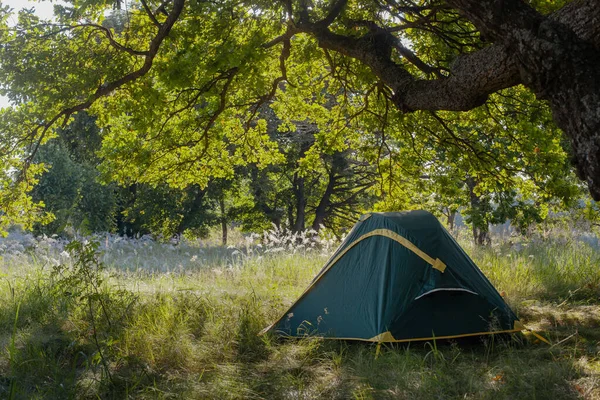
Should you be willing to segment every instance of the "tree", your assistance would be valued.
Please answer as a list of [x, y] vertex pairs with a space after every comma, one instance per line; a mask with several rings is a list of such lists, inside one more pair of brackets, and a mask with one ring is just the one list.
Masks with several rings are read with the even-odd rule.
[[[2, 131], [11, 145], [2, 149], [3, 160], [18, 165], [21, 172], [5, 185], [26, 190], [34, 180], [33, 154], [59, 124], [67, 123], [75, 112], [90, 108], [109, 131], [104, 139], [105, 170], [122, 182], [131, 177], [149, 183], [165, 182], [172, 186], [206, 185], [211, 177], [228, 178], [236, 167], [251, 161], [263, 166], [271, 162], [276, 145], [266, 135], [266, 123], [255, 123], [258, 109], [276, 95], [280, 99], [301, 99], [320, 107], [326, 102], [323, 91], [336, 96], [336, 110], [344, 116], [323, 127], [324, 115], [310, 115], [329, 139], [351, 136], [350, 126], [370, 113], [389, 116], [395, 111], [466, 111], [482, 106], [491, 94], [521, 84], [549, 104], [554, 120], [569, 139], [574, 165], [595, 199], [600, 199], [600, 73], [596, 67], [600, 60], [600, 22], [594, 16], [600, 14], [600, 4], [594, 0], [579, 0], [568, 3], [538, 1], [528, 4], [520, 0], [373, 1], [367, 2], [340, 0], [319, 3], [289, 0], [278, 2], [246, 1], [203, 2], [192, 0], [141, 0], [126, 11], [126, 28], [117, 30], [101, 23], [110, 2], [103, 0], [70, 0], [67, 6], [56, 6], [57, 23], [42, 23], [30, 12], [20, 12], [18, 26], [0, 30], [0, 86], [16, 107], [2, 112]], [[237, 145], [235, 155], [226, 154], [226, 146]], [[0, 17], [6, 26], [6, 10]]]
[[46, 170], [40, 177], [39, 181], [31, 192], [33, 200], [43, 202], [47, 211], [53, 214], [54, 221], [34, 224], [34, 232], [48, 234], [65, 234], [72, 229], [85, 233], [115, 231], [129, 236], [151, 234], [168, 238], [185, 233], [197, 236], [207, 235], [209, 228], [217, 222], [215, 198], [219, 197], [224, 184], [211, 182], [208, 189], [193, 185], [183, 189], [175, 189], [163, 184], [155, 187], [145, 184], [132, 183], [120, 188], [110, 181], [103, 184], [96, 168], [102, 161], [97, 155], [102, 145], [102, 136], [94, 118], [85, 112], [81, 112], [74, 116], [74, 121], [66, 128], [57, 130], [57, 137], [44, 144], [37, 153], [35, 162], [42, 162]]
[[151, 234], [168, 239], [176, 235], [180, 235], [185, 232], [198, 237], [206, 235], [210, 227], [217, 222], [213, 203], [208, 199], [207, 190], [194, 185], [184, 189], [173, 189], [166, 185], [153, 186], [133, 183], [119, 190], [120, 209], [117, 218], [117, 231], [122, 234], [130, 236]]
[[103, 185], [96, 167], [100, 161], [95, 154], [101, 144], [101, 137], [94, 118], [83, 112], [76, 115], [73, 122], [67, 128], [58, 130], [56, 138], [43, 145], [37, 153], [34, 161], [43, 163], [46, 171], [40, 175], [39, 181], [31, 192], [33, 200], [43, 202], [47, 211], [53, 214], [54, 221], [40, 221], [45, 223], [36, 223], [33, 230], [37, 233], [51, 234], [64, 234], [71, 230], [88, 233], [111, 231], [115, 226], [115, 218], [117, 211], [117, 197], [114, 184]]
[[[285, 157], [285, 163], [278, 165], [280, 171], [289, 181], [291, 196], [295, 202], [287, 204], [288, 224], [293, 231], [298, 232], [308, 228], [317, 231], [324, 227], [336, 230], [344, 226], [352, 226], [364, 210], [369, 209], [374, 200], [368, 191], [375, 183], [375, 167], [365, 160], [358, 140], [338, 135], [332, 140], [331, 130], [329, 126], [332, 120], [336, 119], [350, 123], [351, 118], [339, 110], [334, 97], [321, 90], [322, 104], [316, 105], [297, 97], [306, 93], [296, 93], [296, 88], [289, 88], [285, 90], [289, 98], [282, 100], [276, 98], [271, 111], [267, 111], [270, 138], [279, 144], [279, 150]], [[303, 102], [304, 106], [297, 104]]]
[[581, 197], [581, 189], [568, 164], [568, 158], [562, 148], [566, 145], [559, 139], [548, 108], [533, 99], [531, 95], [518, 89], [510, 89], [499, 95], [492, 96], [487, 107], [449, 117], [431, 114], [428, 119], [405, 118], [396, 122], [396, 126], [405, 125], [396, 132], [389, 132], [390, 140], [381, 178], [382, 207], [389, 208], [389, 203], [404, 199], [401, 208], [425, 208], [437, 214], [445, 214], [451, 227], [455, 212], [460, 210], [472, 226], [474, 243], [481, 244], [489, 243], [489, 224], [503, 224], [508, 220], [523, 232], [531, 224], [543, 220], [549, 212], [572, 207]]
[[275, 141], [284, 159], [261, 170], [254, 165], [248, 167], [251, 191], [257, 212], [262, 213], [269, 222], [280, 228], [286, 228], [298, 233], [308, 228], [318, 231], [323, 227], [335, 229], [354, 224], [360, 213], [369, 208], [373, 201], [372, 196], [366, 192], [375, 182], [375, 167], [361, 158], [359, 151], [348, 148], [344, 150], [338, 150], [319, 142], [320, 131], [316, 123], [294, 121], [295, 117], [301, 118], [302, 112], [298, 115], [290, 110], [283, 113], [287, 116], [285, 123], [272, 112], [267, 110], [268, 130], [271, 140]]

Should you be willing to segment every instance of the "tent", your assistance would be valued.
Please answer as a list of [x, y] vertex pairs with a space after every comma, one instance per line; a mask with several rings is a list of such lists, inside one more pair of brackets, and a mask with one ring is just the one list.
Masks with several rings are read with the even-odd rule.
[[491, 283], [434, 216], [426, 211], [372, 213], [363, 216], [297, 301], [274, 323], [263, 331], [294, 337], [313, 336], [336, 339], [360, 340], [374, 342], [402, 342], [419, 340], [446, 339], [500, 333], [518, 332], [525, 328]]

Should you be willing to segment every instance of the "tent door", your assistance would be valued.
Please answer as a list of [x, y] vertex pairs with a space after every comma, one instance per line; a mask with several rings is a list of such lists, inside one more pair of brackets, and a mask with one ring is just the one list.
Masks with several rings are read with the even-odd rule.
[[[425, 338], [451, 336], [488, 332], [499, 328], [503, 330], [502, 316], [495, 307], [482, 296], [470, 290], [459, 288], [437, 288], [429, 291], [415, 298], [410, 306], [390, 324], [390, 331], [396, 339]], [[495, 329], [495, 325], [500, 325]]]

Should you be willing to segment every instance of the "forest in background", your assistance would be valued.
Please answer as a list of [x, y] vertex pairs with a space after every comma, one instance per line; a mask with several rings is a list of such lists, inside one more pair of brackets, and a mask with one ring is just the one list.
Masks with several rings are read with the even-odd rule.
[[[205, 238], [211, 228], [220, 230], [223, 244], [227, 244], [228, 230], [235, 226], [245, 232], [262, 232], [274, 227], [292, 232], [327, 229], [339, 238], [351, 227], [361, 214], [374, 210], [425, 209], [434, 213], [452, 230], [457, 214], [462, 213], [473, 232], [473, 240], [478, 244], [489, 242], [489, 226], [509, 222], [517, 232], [526, 233], [531, 226], [547, 220], [584, 224], [593, 230], [600, 220], [600, 211], [596, 203], [587, 197], [584, 190], [570, 174], [567, 163], [557, 165], [544, 160], [539, 148], [534, 148], [532, 162], [523, 169], [522, 186], [484, 185], [474, 176], [443, 159], [436, 165], [430, 161], [420, 164], [410, 157], [411, 169], [400, 155], [389, 154], [398, 160], [389, 170], [389, 161], [368, 159], [369, 150], [347, 148], [341, 151], [321, 152], [310, 167], [305, 166], [307, 152], [314, 150], [318, 127], [307, 122], [294, 124], [294, 130], [281, 132], [278, 128], [283, 123], [271, 112], [267, 130], [272, 140], [277, 143], [281, 159], [265, 167], [250, 163], [236, 168], [233, 177], [210, 179], [205, 187], [193, 185], [183, 189], [172, 188], [165, 184], [155, 185], [136, 183], [124, 186], [112, 181], [97, 169], [101, 164], [102, 133], [94, 117], [82, 111], [68, 127], [58, 130], [57, 137], [40, 148], [35, 160], [44, 164], [46, 169], [32, 193], [33, 200], [43, 202], [45, 211], [53, 214], [50, 221], [33, 225], [33, 233], [71, 237], [75, 234], [110, 232], [130, 236], [152, 235], [167, 240], [174, 236]], [[534, 170], [546, 167], [556, 168], [547, 172], [550, 177], [541, 185], [530, 178]], [[436, 152], [443, 156], [447, 149], [436, 148]], [[559, 159], [563, 150], [556, 149]]]
[[[490, 88], [485, 103], [477, 101], [458, 113], [433, 105], [405, 112], [389, 77], [368, 54], [378, 54], [419, 81], [442, 81], [451, 74], [463, 80], [459, 66], [468, 54], [485, 53], [486, 46], [476, 29], [484, 29], [448, 6], [425, 2], [410, 6], [394, 2], [364, 8], [351, 2], [336, 1], [303, 11], [307, 4], [208, 4], [178, 0], [169, 5], [143, 1], [124, 2], [76, 1], [56, 4], [54, 20], [45, 23], [31, 10], [3, 10], [1, 93], [12, 105], [1, 110], [2, 160], [1, 228], [16, 224], [41, 235], [105, 232], [135, 235], [203, 237], [211, 227], [221, 228], [222, 242], [227, 243], [227, 230], [234, 225], [247, 232], [260, 232], [273, 226], [295, 232], [325, 228], [340, 236], [366, 211], [425, 209], [435, 213], [452, 229], [458, 211], [466, 218], [477, 244], [489, 242], [489, 225], [509, 222], [520, 232], [552, 215], [598, 223], [598, 206], [589, 193], [595, 190], [573, 132], [563, 129], [554, 102], [531, 82], [508, 82], [501, 89]], [[540, 12], [568, 17], [575, 6], [543, 2], [535, 3]], [[138, 50], [149, 40], [157, 45], [148, 51]], [[365, 54], [350, 49], [364, 42]], [[319, 26], [336, 37], [323, 36]], [[346, 36], [346, 44], [332, 44]]]

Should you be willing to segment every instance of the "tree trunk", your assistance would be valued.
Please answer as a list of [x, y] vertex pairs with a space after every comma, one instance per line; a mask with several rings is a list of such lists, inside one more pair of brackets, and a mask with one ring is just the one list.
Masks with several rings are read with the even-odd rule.
[[333, 193], [336, 181], [334, 170], [332, 167], [332, 171], [328, 175], [328, 183], [324, 193], [315, 211], [315, 218], [312, 225], [312, 229], [318, 232], [324, 224], [324, 221], [327, 216], [327, 211], [331, 203], [331, 197]]
[[253, 199], [256, 206], [269, 220], [272, 223], [280, 230], [283, 216], [283, 213], [277, 210], [277, 203], [273, 208], [267, 204], [265, 193], [269, 189], [264, 187], [262, 178], [265, 178], [260, 175], [257, 166], [251, 166], [251, 186]]
[[600, 67], [600, 51], [577, 38], [573, 32], [553, 21], [546, 21], [538, 30], [538, 37], [531, 37], [525, 34], [517, 37], [518, 47], [522, 50], [519, 54], [521, 73], [524, 84], [534, 91], [537, 97], [548, 101], [557, 124], [569, 138], [573, 156], [572, 161], [579, 177], [587, 183], [592, 197], [596, 200], [600, 200]]
[[293, 228], [294, 232], [299, 232], [304, 231], [305, 227], [306, 203], [305, 193], [304, 186], [305, 182], [305, 178], [300, 176], [296, 173], [294, 176], [294, 191], [296, 199], [296, 219]]
[[227, 246], [228, 237], [227, 216], [226, 218], [225, 207], [225, 203], [224, 196], [222, 195], [219, 200], [219, 204], [220, 208], [221, 216], [222, 240], [222, 244], [223, 246]]
[[453, 231], [455, 227], [454, 225], [455, 223], [456, 212], [457, 211], [448, 209], [447, 222], [448, 222], [449, 230], [452, 231]]
[[580, 178], [587, 182], [592, 198], [600, 201], [600, 67], [600, 32], [599, 1], [574, 1], [549, 17], [540, 14], [525, 2], [517, 0], [449, 0], [450, 4], [460, 10], [478, 29], [482, 34], [496, 43], [503, 43], [513, 55], [521, 82], [535, 93], [537, 97], [549, 102], [555, 121], [570, 140], [573, 156], [573, 163]]
[[489, 225], [485, 217], [484, 205], [481, 198], [476, 194], [474, 190], [477, 185], [477, 179], [470, 177], [465, 181], [469, 190], [471, 210], [471, 220], [473, 239], [475, 244], [479, 246], [487, 245], [491, 244], [491, 238], [489, 234]]
[[289, 203], [287, 205], [287, 211], [288, 227], [291, 229], [293, 229], [294, 223], [294, 208], [293, 204]]

